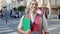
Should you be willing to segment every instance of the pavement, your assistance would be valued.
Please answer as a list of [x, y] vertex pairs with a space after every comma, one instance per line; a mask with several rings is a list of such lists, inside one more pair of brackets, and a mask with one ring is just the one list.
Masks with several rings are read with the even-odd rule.
[[[13, 18], [9, 17], [8, 19], [7, 17], [7, 25], [6, 23], [6, 19], [4, 18], [0, 18], [0, 34], [19, 34], [17, 30], [18, 25], [20, 20], [20, 18]], [[55, 21], [54, 20], [50, 20], [49, 22], [48, 20], [48, 29], [50, 34], [60, 34], [60, 21], [59, 20]]]
[[6, 21], [5, 16], [4, 18], [0, 18], [0, 34], [18, 34], [17, 29], [18, 23], [19, 25], [20, 18], [9, 18], [11, 17], [7, 18], [7, 24]]
[[48, 22], [48, 29], [50, 34], [60, 34], [60, 21], [58, 20], [59, 21], [55, 20], [57, 21], [51, 20], [49, 21]]

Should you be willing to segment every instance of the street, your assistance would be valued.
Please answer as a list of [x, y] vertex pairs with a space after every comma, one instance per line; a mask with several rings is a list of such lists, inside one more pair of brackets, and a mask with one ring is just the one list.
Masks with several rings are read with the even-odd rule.
[[49, 21], [48, 25], [50, 25], [48, 27], [50, 28], [48, 29], [50, 34], [60, 34], [60, 21]]
[[17, 31], [17, 27], [20, 19], [18, 18], [12, 18], [8, 17], [7, 19], [7, 23], [6, 24], [6, 19], [4, 18], [0, 18], [0, 34], [18, 34]]
[[[6, 20], [1, 18], [0, 19], [0, 34], [18, 34], [17, 28], [19, 23], [19, 20], [21, 19], [17, 18], [13, 18], [9, 17], [11, 18], [7, 18], [7, 24], [6, 25]], [[60, 34], [60, 21], [54, 21], [50, 20], [52, 21], [48, 21], [48, 29], [50, 34]]]
[[[47, 22], [48, 22], [48, 30], [49, 30], [49, 34], [60, 34], [60, 0], [0, 0], [0, 34], [19, 34], [19, 32], [17, 31], [17, 28], [19, 24], [19, 22], [22, 15], [26, 15], [26, 14], [29, 14], [32, 13], [32, 15], [31, 16], [33, 16], [31, 20], [33, 21], [35, 16], [36, 16], [34, 15], [37, 11], [39, 14], [45, 15], [47, 19]], [[36, 23], [38, 20], [36, 20]], [[27, 16], [29, 18], [29, 16]], [[18, 17], [17, 19], [16, 17]], [[49, 21], [48, 19], [50, 19]], [[29, 13], [29, 12], [31, 12]], [[41, 21], [43, 21], [41, 20]], [[33, 4], [32, 4], [33, 3]], [[35, 3], [35, 4], [34, 3]], [[12, 17], [13, 17], [13, 18]], [[19, 18], [20, 17], [20, 18]], [[33, 20], [32, 19], [33, 19]], [[23, 29], [24, 29], [24, 28]]]

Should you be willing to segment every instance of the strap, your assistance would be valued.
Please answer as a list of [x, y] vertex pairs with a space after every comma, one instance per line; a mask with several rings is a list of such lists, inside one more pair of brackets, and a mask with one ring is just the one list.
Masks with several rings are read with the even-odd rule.
[[40, 22], [39, 17], [40, 19], [40, 14], [37, 14], [33, 23], [32, 23], [30, 19], [31, 25], [31, 30], [32, 32], [33, 25], [36, 23], [40, 23], [39, 20]]
[[35, 22], [36, 20], [38, 24], [40, 21], [40, 14], [37, 14], [35, 18]]
[[25, 18], [29, 18], [30, 20], [30, 14], [29, 13], [24, 16]]
[[37, 14], [35, 20], [33, 24], [32, 31], [34, 31], [39, 32], [40, 30], [40, 14]]
[[43, 25], [44, 21], [43, 19], [44, 11], [41, 7], [40, 9], [42, 13], [42, 21], [41, 30], [41, 34], [44, 34], [44, 29]]

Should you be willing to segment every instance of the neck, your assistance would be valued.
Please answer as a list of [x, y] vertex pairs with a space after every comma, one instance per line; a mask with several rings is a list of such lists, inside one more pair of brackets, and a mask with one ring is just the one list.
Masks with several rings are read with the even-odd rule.
[[32, 15], [33, 16], [37, 13], [35, 12], [30, 12]]

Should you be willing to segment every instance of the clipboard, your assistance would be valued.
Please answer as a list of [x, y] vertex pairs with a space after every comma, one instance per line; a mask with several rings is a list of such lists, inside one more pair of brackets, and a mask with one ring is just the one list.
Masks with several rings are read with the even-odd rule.
[[30, 29], [30, 19], [26, 18], [23, 18], [23, 24], [22, 22], [23, 26], [23, 30], [26, 31]]

